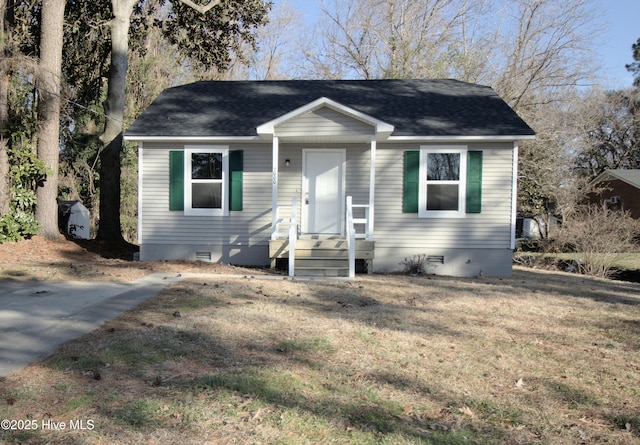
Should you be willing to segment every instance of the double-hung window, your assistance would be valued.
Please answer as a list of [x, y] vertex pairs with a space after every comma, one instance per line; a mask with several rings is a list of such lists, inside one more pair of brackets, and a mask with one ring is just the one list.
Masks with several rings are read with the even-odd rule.
[[420, 175], [418, 200], [419, 204], [419, 217], [432, 218], [460, 218], [465, 216], [467, 161], [467, 146], [448, 146], [428, 147], [422, 146], [420, 152]]
[[228, 147], [185, 147], [185, 156], [184, 169], [185, 187], [184, 191], [185, 195], [185, 214], [190, 215], [223, 216], [228, 214], [228, 199], [229, 193], [227, 183], [227, 179], [229, 172]]

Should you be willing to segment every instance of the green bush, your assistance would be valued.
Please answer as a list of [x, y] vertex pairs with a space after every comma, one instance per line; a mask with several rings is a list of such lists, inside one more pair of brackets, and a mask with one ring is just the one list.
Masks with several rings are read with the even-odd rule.
[[17, 241], [37, 234], [40, 225], [35, 218], [36, 192], [37, 186], [46, 178], [47, 170], [45, 163], [37, 158], [29, 143], [15, 143], [8, 153], [9, 158], [11, 181], [11, 200], [9, 213], [0, 217], [0, 243], [8, 241]]

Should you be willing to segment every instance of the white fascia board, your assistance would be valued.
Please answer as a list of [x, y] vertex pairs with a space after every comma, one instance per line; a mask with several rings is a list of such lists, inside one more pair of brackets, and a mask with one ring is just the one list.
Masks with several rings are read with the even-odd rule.
[[387, 139], [394, 129], [393, 125], [386, 123], [375, 118], [343, 105], [326, 97], [322, 97], [257, 127], [257, 132], [260, 136], [267, 137], [272, 137], [275, 132], [275, 127], [289, 120], [306, 113], [326, 106], [334, 110], [375, 127], [378, 138]]
[[245, 142], [250, 141], [262, 141], [261, 137], [255, 136], [134, 136], [126, 136], [125, 134], [124, 139], [126, 141], [149, 142], [223, 142], [227, 141], [231, 142], [236, 141], [241, 141]]
[[499, 136], [391, 136], [386, 140], [389, 142], [510, 142], [524, 140], [534, 140], [536, 136], [530, 135], [508, 135], [504, 136]]

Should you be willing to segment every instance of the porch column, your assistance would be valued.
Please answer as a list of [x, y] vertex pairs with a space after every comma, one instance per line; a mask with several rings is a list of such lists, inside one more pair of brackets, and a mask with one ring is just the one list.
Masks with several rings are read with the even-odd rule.
[[376, 151], [377, 143], [375, 134], [371, 137], [370, 156], [370, 169], [369, 192], [369, 229], [370, 239], [373, 239], [374, 227], [374, 217], [375, 213], [374, 209], [375, 193], [375, 177]]
[[277, 203], [278, 195], [278, 176], [279, 154], [279, 142], [278, 137], [274, 136], [272, 142], [272, 230], [271, 239], [277, 239], [276, 232], [277, 221], [278, 215], [277, 216], [278, 209]]
[[512, 189], [511, 216], [511, 234], [510, 249], [513, 250], [516, 248], [516, 233], [517, 207], [518, 174], [518, 154], [519, 148], [518, 143], [516, 140], [513, 144], [512, 175]]

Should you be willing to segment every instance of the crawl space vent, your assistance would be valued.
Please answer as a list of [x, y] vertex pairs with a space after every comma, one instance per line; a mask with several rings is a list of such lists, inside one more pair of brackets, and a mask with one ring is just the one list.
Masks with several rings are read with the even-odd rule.
[[444, 264], [444, 256], [427, 256], [427, 262], [430, 264]]
[[196, 252], [196, 260], [199, 261], [205, 261], [210, 262], [211, 260], [211, 252]]

